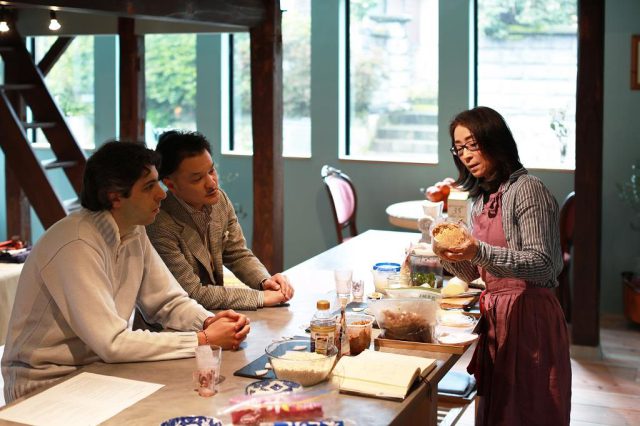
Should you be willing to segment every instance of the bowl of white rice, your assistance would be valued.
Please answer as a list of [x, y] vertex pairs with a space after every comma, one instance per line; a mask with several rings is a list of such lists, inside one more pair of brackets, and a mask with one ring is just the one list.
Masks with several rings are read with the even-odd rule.
[[271, 343], [265, 350], [275, 374], [278, 379], [287, 380], [299, 383], [303, 386], [311, 386], [326, 380], [335, 365], [338, 349], [332, 345], [328, 350], [326, 355], [314, 352], [310, 352], [309, 340], [283, 340]]

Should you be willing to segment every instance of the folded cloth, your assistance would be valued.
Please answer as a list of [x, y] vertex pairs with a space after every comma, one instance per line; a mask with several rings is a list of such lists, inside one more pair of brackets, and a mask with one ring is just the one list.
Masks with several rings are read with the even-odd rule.
[[24, 263], [27, 257], [31, 251], [31, 247], [24, 248], [15, 250], [6, 250], [0, 251], [0, 262], [5, 263]]
[[454, 395], [462, 397], [466, 397], [475, 389], [476, 383], [474, 377], [464, 372], [449, 371], [440, 381], [438, 384], [438, 393]]

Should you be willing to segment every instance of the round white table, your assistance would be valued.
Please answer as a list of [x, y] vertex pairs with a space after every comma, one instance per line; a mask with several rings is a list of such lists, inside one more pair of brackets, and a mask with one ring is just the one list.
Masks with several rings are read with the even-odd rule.
[[390, 205], [386, 208], [386, 214], [388, 215], [388, 219], [391, 224], [403, 228], [413, 230], [418, 230], [418, 219], [424, 216], [424, 213], [422, 205], [424, 200], [415, 200], [409, 201], [401, 202]]

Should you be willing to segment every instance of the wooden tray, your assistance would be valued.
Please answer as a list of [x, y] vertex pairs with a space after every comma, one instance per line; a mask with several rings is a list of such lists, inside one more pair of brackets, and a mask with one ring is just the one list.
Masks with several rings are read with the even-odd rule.
[[436, 343], [429, 343], [406, 341], [391, 339], [386, 339], [383, 337], [374, 338], [374, 346], [377, 351], [381, 347], [387, 347], [391, 348], [415, 350], [456, 354], [460, 355], [464, 353], [477, 339], [463, 345], [448, 345]]

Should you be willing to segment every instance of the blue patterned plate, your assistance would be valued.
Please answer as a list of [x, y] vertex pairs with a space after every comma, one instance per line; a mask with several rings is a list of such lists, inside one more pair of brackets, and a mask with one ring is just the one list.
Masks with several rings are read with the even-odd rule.
[[180, 417], [176, 417], [162, 422], [160, 426], [222, 426], [222, 422], [216, 418], [205, 416], [184, 416]]
[[245, 392], [248, 395], [256, 395], [273, 394], [285, 392], [292, 392], [303, 388], [299, 383], [285, 380], [275, 379], [265, 379], [263, 380], [257, 381], [250, 384], [246, 387]]

